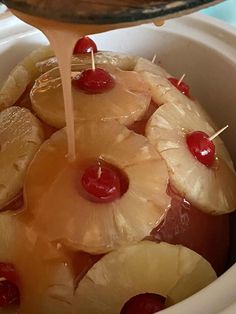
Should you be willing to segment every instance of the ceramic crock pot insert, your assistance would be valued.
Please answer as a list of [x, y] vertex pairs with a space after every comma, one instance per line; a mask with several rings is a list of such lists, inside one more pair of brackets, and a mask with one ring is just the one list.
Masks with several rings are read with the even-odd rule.
[[[190, 84], [192, 92], [206, 108], [219, 125], [230, 124], [230, 130], [223, 135], [224, 140], [229, 149], [235, 164], [236, 164], [236, 147], [235, 143], [236, 133], [235, 113], [236, 95], [235, 83], [236, 79], [236, 30], [211, 18], [207, 18], [195, 13], [194, 15], [170, 21], [160, 28], [149, 25], [111, 32], [94, 36], [98, 46], [105, 50], [117, 51], [131, 53], [151, 59], [155, 53], [162, 66], [177, 77], [181, 77], [184, 71], [187, 75], [186, 81]], [[3, 14], [1, 19], [0, 46], [0, 86], [11, 68], [29, 52], [41, 44], [48, 43], [41, 33], [8, 14]], [[234, 278], [236, 278], [236, 266], [232, 266], [229, 270], [212, 284], [190, 298], [164, 311], [167, 314], [175, 313], [188, 314], [191, 307], [191, 314], [209, 313], [216, 313], [228, 307], [225, 313], [235, 313], [234, 303], [236, 298], [236, 284]], [[234, 213], [231, 220], [232, 229], [231, 240], [231, 250], [229, 267], [236, 261], [236, 256], [232, 253], [236, 251], [236, 233], [232, 230], [236, 228], [236, 216]]]

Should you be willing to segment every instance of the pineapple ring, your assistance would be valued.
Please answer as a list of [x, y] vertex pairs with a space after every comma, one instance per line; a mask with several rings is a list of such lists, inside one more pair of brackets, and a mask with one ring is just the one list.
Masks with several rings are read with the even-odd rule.
[[136, 71], [140, 73], [146, 72], [163, 77], [167, 78], [171, 76], [170, 75], [165, 69], [158, 65], [152, 62], [147, 59], [140, 57], [136, 60], [135, 68], [134, 66], [134, 71]]
[[217, 215], [227, 213], [236, 209], [236, 175], [228, 152], [224, 145], [223, 141], [218, 137], [213, 140], [216, 148], [216, 155], [218, 159], [215, 166], [209, 168], [202, 164], [191, 154], [186, 143], [186, 134], [195, 131], [202, 131], [211, 136], [217, 131], [206, 121], [204, 116], [195, 106], [186, 106], [183, 104], [172, 104], [166, 104], [157, 109], [157, 110], [149, 121], [146, 130], [147, 137], [160, 153], [166, 162], [169, 169], [170, 177], [171, 182], [178, 192], [195, 206], [200, 209], [208, 213]]
[[43, 141], [43, 131], [40, 123], [31, 112], [27, 109], [13, 106], [4, 110], [5, 111], [0, 112], [0, 186], [0, 208], [2, 208], [10, 202], [22, 189], [25, 175], [28, 164], [33, 159], [34, 155]]
[[12, 262], [12, 259], [14, 255], [16, 246], [16, 240], [23, 243], [22, 238], [25, 240], [21, 231], [20, 224], [18, 224], [15, 218], [16, 216], [11, 211], [8, 211], [0, 213], [0, 231], [1, 229], [0, 235], [1, 233], [0, 240], [0, 262], [8, 263]]
[[[153, 228], [163, 219], [166, 210], [170, 204], [170, 199], [166, 192], [169, 177], [166, 165], [154, 148], [148, 142], [146, 138], [130, 131], [125, 127], [115, 122], [85, 122], [78, 125], [76, 129], [76, 148], [78, 159], [74, 164], [69, 164], [66, 157], [67, 149], [67, 143], [65, 129], [56, 132], [49, 140], [44, 143], [31, 164], [25, 182], [25, 196], [28, 210], [33, 220], [33, 225], [44, 233], [52, 241], [57, 240], [77, 250], [82, 250], [94, 254], [108, 252], [120, 246], [139, 241], [148, 235]], [[129, 187], [126, 193], [119, 199], [110, 203], [95, 203], [88, 200], [79, 193], [76, 182], [80, 182], [80, 176], [84, 169], [81, 165], [90, 160], [95, 160], [100, 158], [118, 168], [126, 174], [129, 179]]]
[[148, 60], [143, 58], [139, 58], [133, 71], [137, 71], [148, 85], [150, 89], [152, 98], [155, 103], [159, 106], [164, 105], [162, 104], [169, 103], [182, 104], [186, 106], [195, 106], [196, 108], [206, 121], [207, 120], [211, 125], [215, 126], [212, 120], [197, 101], [192, 100], [178, 90], [178, 89], [167, 79], [172, 76], [168, 73], [161, 67], [153, 63]]
[[183, 103], [181, 102], [191, 101], [187, 97], [180, 92], [176, 87], [174, 87], [168, 79], [170, 76], [163, 68], [143, 58], [138, 58], [134, 71], [138, 72], [142, 76], [144, 80], [148, 85], [150, 89], [153, 101], [160, 106], [167, 102], [178, 102]]
[[[100, 51], [94, 54], [95, 62], [95, 63], [100, 65], [105, 64], [109, 64], [119, 68], [126, 71], [129, 71], [134, 69], [137, 59], [137, 57], [131, 55], [102, 51]], [[91, 66], [91, 55], [89, 54], [81, 54], [77, 55], [73, 55], [72, 58], [71, 65], [72, 63], [72, 68], [75, 66], [83, 68], [85, 67]], [[42, 74], [58, 66], [57, 58], [56, 57], [52, 57], [48, 59], [37, 63], [36, 66], [37, 67], [39, 72]]]
[[11, 212], [0, 213], [0, 228], [1, 232], [0, 243], [0, 262], [13, 264], [20, 279], [19, 287], [21, 299], [20, 305], [16, 313], [23, 314], [31, 314], [33, 309], [33, 314], [52, 313], [65, 314], [69, 313], [74, 289], [72, 271], [70, 265], [66, 265], [67, 259], [61, 252], [43, 240], [38, 238], [36, 234], [29, 229], [18, 219], [18, 215], [11, 214]]
[[74, 288], [74, 283], [73, 270], [69, 260], [66, 256], [54, 247], [40, 239], [36, 243], [33, 250], [17, 261], [19, 271], [22, 276], [21, 302], [19, 310], [19, 314], [32, 314], [32, 309], [34, 314], [47, 314], [51, 313], [64, 314], [70, 313], [72, 300], [73, 300]]
[[190, 296], [206, 286], [216, 279], [216, 275], [210, 264], [203, 258], [193, 251], [179, 245], [173, 245], [162, 242], [158, 244], [150, 241], [143, 241], [135, 245], [124, 247], [112, 252], [105, 256], [92, 267], [81, 281], [76, 291], [73, 304], [72, 314], [78, 313], [83, 314], [91, 313], [96, 314], [119, 314], [124, 304], [132, 297], [144, 293], [155, 293], [167, 297], [167, 305], [172, 305]]
[[3, 85], [0, 90], [0, 111], [15, 104], [16, 102], [24, 92], [29, 84], [39, 75], [36, 65], [37, 62], [47, 58], [53, 55], [51, 48], [46, 46], [35, 50], [18, 64], [16, 66], [10, 73], [8, 78]]
[[[128, 125], [141, 118], [149, 106], [151, 98], [148, 87], [139, 74], [131, 71], [123, 71], [110, 65], [100, 65], [112, 74], [116, 81], [115, 87], [109, 91], [99, 94], [89, 94], [82, 91], [72, 85], [72, 90], [74, 102], [75, 114], [75, 120], [79, 121], [84, 120], [117, 120], [122, 124]], [[58, 68], [54, 68], [37, 79], [31, 91], [31, 100], [33, 109], [36, 113], [43, 121], [52, 126], [57, 128], [61, 128], [65, 126], [65, 118], [63, 96], [60, 76]], [[72, 66], [74, 76], [81, 71], [81, 66]]]

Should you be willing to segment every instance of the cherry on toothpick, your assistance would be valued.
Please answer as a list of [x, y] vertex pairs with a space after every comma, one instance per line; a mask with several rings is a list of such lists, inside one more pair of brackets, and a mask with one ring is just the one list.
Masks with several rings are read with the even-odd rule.
[[189, 94], [190, 89], [188, 85], [187, 84], [183, 82], [183, 80], [185, 76], [185, 74], [180, 78], [182, 79], [178, 79], [171, 77], [167, 79], [173, 84], [171, 85], [173, 85], [182, 93], [186, 96], [189, 97], [190, 97], [190, 92]]
[[186, 139], [187, 144], [189, 149], [192, 154], [197, 160], [203, 164], [208, 167], [212, 166], [215, 160], [215, 147], [214, 143], [210, 140], [209, 141], [209, 137], [205, 132], [199, 131], [194, 131], [194, 132], [187, 134]]
[[165, 309], [165, 297], [162, 296], [157, 294], [151, 293], [144, 293], [146, 294], [141, 294], [133, 297], [127, 302], [126, 302], [121, 311], [120, 314], [139, 314], [137, 313], [144, 314], [153, 314], [164, 309]]
[[106, 71], [100, 68], [96, 68], [95, 70], [89, 69], [84, 71], [73, 79], [73, 85], [78, 88], [88, 93], [92, 94], [96, 94], [103, 93], [113, 88], [115, 84], [114, 78]]
[[107, 91], [112, 89], [115, 85], [115, 81], [113, 77], [108, 72], [101, 68], [95, 68], [95, 64], [93, 51], [91, 52], [92, 62], [92, 69], [85, 70], [75, 77], [74, 77], [72, 82], [75, 87], [80, 89], [88, 93], [92, 94], [96, 94], [103, 93]]
[[90, 197], [91, 200], [95, 202], [111, 202], [115, 200], [120, 197], [121, 193], [121, 185], [119, 173], [114, 169], [106, 165], [97, 164], [89, 167], [84, 171], [81, 181], [83, 187]]
[[208, 167], [212, 166], [215, 160], [215, 145], [213, 142], [214, 139], [225, 130], [228, 128], [228, 125], [223, 128], [210, 137], [204, 132], [200, 131], [195, 131], [186, 135], [186, 141], [189, 149], [192, 154], [197, 160], [203, 164]]
[[97, 48], [96, 44], [92, 39], [87, 36], [83, 36], [85, 37], [80, 38], [77, 42], [74, 48], [73, 54], [82, 54], [91, 53], [92, 50], [95, 54], [97, 52]]

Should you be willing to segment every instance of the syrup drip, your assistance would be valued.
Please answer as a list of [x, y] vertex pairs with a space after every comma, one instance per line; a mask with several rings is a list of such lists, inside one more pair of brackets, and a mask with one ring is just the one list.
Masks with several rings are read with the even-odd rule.
[[74, 108], [72, 95], [71, 78], [71, 58], [75, 43], [77, 42], [78, 37], [78, 33], [68, 32], [66, 35], [67, 39], [62, 50], [61, 43], [60, 38], [65, 38], [65, 31], [58, 30], [60, 29], [51, 31], [50, 28], [41, 28], [49, 40], [51, 45], [55, 52], [58, 62], [61, 76], [63, 92], [65, 113], [68, 149], [68, 160], [71, 162], [76, 159], [75, 141], [74, 112]]

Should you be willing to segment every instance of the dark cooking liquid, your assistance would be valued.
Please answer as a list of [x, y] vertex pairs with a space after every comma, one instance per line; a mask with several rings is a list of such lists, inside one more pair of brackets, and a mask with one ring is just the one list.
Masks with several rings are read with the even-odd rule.
[[164, 241], [173, 244], [181, 244], [193, 250], [204, 257], [205, 259], [209, 261], [219, 276], [225, 269], [228, 257], [229, 243], [229, 215], [225, 215], [215, 216], [207, 214], [199, 210], [169, 189], [169, 193], [172, 198], [171, 206], [163, 222], [151, 232], [151, 239], [155, 241]]

